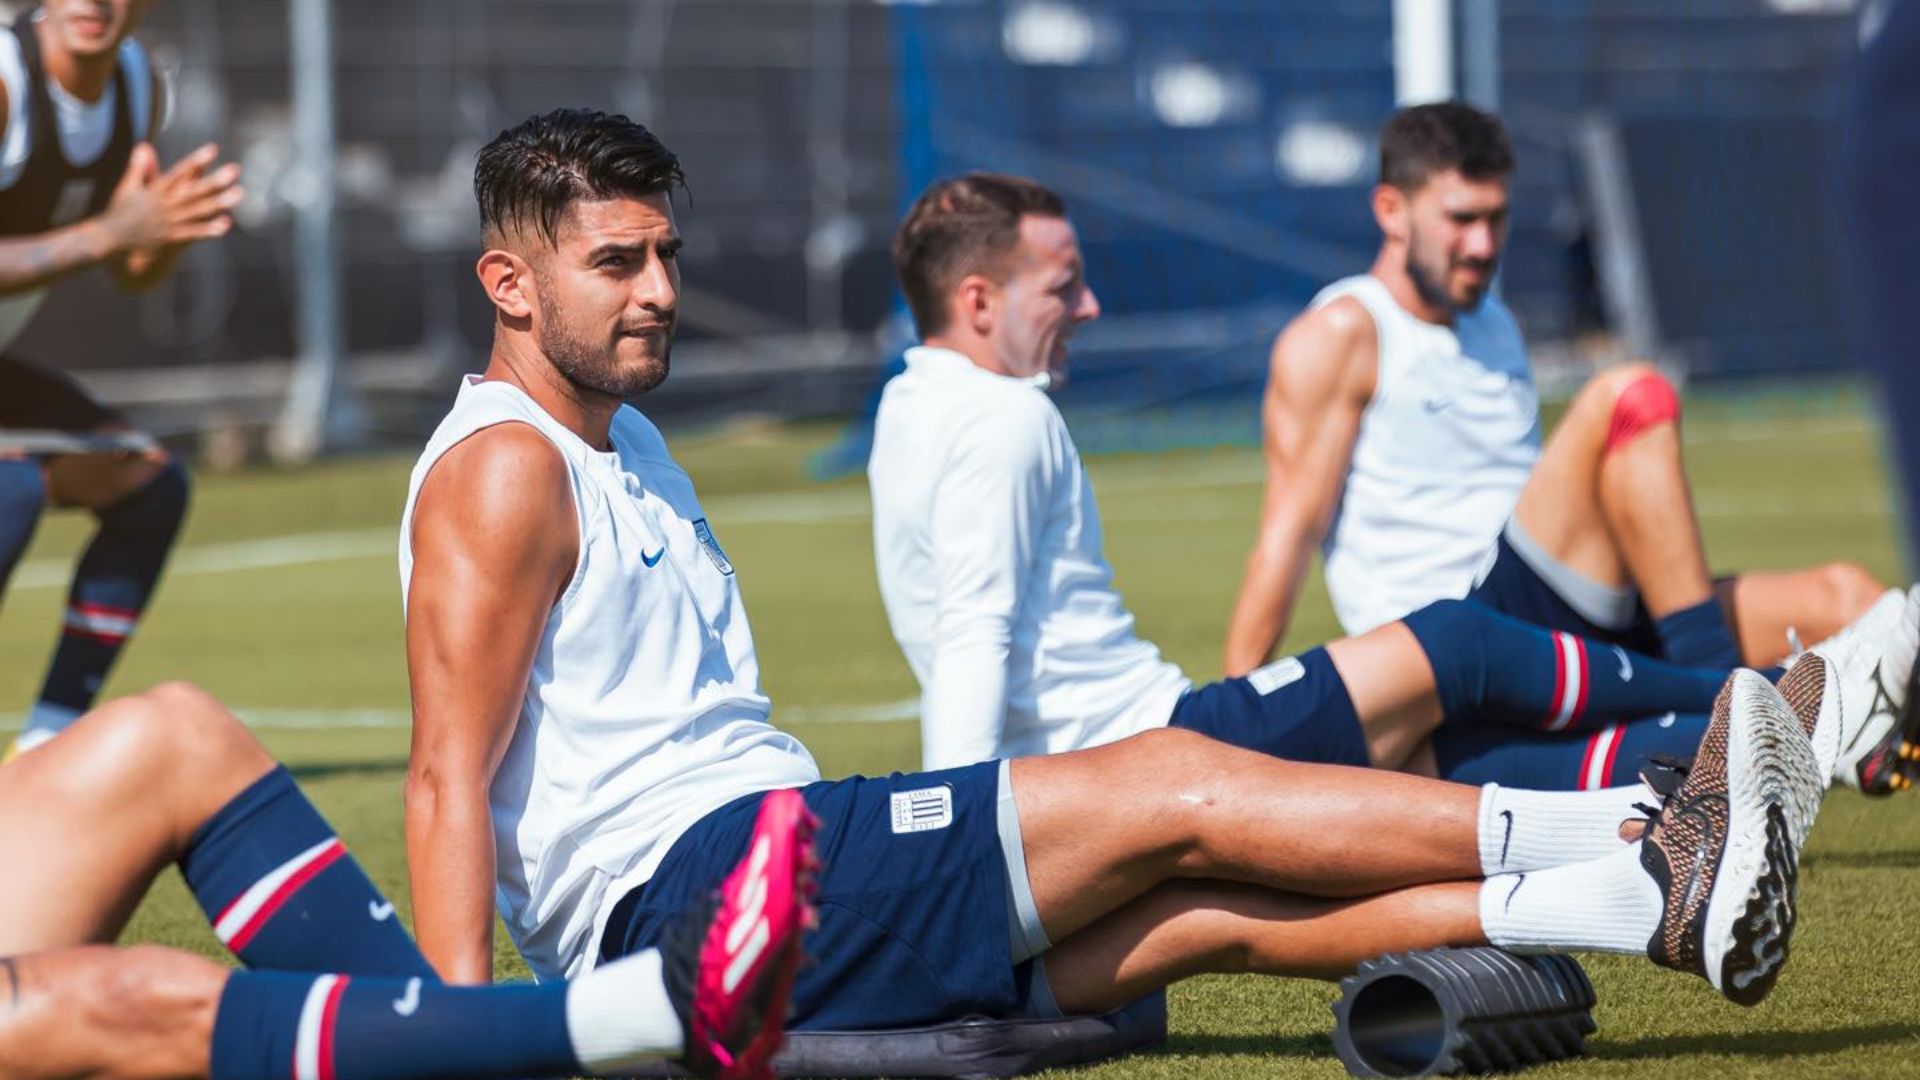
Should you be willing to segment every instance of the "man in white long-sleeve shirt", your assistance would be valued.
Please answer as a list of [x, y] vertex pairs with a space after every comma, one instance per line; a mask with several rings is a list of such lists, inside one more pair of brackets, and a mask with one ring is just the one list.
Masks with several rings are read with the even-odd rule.
[[[1067, 427], [1046, 391], [1063, 376], [1073, 330], [1100, 315], [1063, 202], [1046, 188], [1023, 178], [977, 173], [934, 185], [912, 207], [894, 239], [895, 265], [924, 344], [907, 352], [907, 368], [882, 393], [870, 466], [878, 579], [893, 631], [922, 687], [922, 763], [929, 769], [1103, 745], [1152, 728], [1175, 726], [1293, 760], [1437, 771], [1427, 739], [1445, 719], [1496, 725], [1470, 737], [1488, 750], [1448, 756], [1448, 778], [1556, 788], [1631, 784], [1647, 757], [1692, 754], [1725, 669], [1684, 668], [1555, 633], [1458, 601], [1441, 602], [1362, 635], [1286, 658], [1241, 677], [1198, 687], [1140, 637], [1112, 582], [1094, 496]], [[1889, 596], [1872, 632], [1899, 638], [1893, 661], [1907, 665], [1920, 607]]]

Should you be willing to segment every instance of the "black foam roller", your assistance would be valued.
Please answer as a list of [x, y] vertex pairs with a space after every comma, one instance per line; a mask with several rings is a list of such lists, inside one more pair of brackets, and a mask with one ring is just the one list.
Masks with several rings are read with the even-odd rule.
[[1592, 985], [1576, 960], [1560, 955], [1519, 956], [1491, 946], [1392, 954], [1362, 964], [1356, 973], [1341, 982], [1341, 996], [1333, 1003], [1335, 1051], [1352, 1075], [1360, 1077], [1417, 1077], [1511, 1071], [1582, 1054], [1585, 1037], [1596, 1029], [1590, 1013], [1595, 1001]]

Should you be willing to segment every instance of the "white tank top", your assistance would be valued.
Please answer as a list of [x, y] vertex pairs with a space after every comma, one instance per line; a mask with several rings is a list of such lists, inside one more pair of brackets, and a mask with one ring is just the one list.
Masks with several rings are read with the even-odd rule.
[[[57, 136], [62, 153], [70, 164], [83, 167], [97, 161], [111, 140], [117, 92], [115, 80], [110, 80], [100, 99], [90, 103], [77, 99], [49, 76], [47, 82], [57, 124]], [[13, 187], [22, 174], [33, 145], [26, 68], [18, 38], [0, 26], [0, 79], [7, 91], [6, 131], [0, 139], [0, 194]], [[153, 77], [146, 52], [131, 36], [120, 44], [118, 57], [128, 88], [130, 118], [136, 143], [150, 138]], [[10, 346], [24, 331], [46, 296], [45, 287], [0, 297], [0, 350]]]
[[1459, 315], [1452, 327], [1430, 324], [1405, 311], [1375, 277], [1360, 274], [1329, 285], [1312, 301], [1315, 308], [1349, 295], [1371, 314], [1378, 335], [1378, 385], [1364, 412], [1340, 503], [1322, 546], [1327, 583], [1337, 615], [1348, 634], [1358, 634], [1397, 619], [1433, 601], [1464, 596], [1510, 514], [1540, 452], [1538, 399], [1522, 335], [1507, 308], [1490, 293], [1474, 311]]
[[591, 967], [605, 917], [618, 898], [650, 877], [674, 840], [703, 815], [746, 793], [809, 784], [821, 776], [800, 741], [768, 724], [770, 703], [760, 688], [755, 650], [733, 569], [706, 519], [688, 475], [674, 462], [657, 428], [638, 412], [623, 406], [611, 425], [612, 452], [596, 451], [511, 385], [467, 375], [454, 407], [431, 437], [413, 472], [400, 534], [399, 559], [403, 602], [412, 577], [411, 518], [421, 485], [440, 456], [473, 433], [498, 423], [524, 422], [562, 452], [581, 538], [575, 574], [550, 614], [531, 669], [517, 725], [490, 791], [499, 914], [538, 978], [572, 977]]

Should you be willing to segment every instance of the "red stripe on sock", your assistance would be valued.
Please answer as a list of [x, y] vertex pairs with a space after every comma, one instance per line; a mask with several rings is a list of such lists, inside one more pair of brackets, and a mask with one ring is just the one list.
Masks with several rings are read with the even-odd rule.
[[1611, 785], [1611, 778], [1619, 753], [1621, 744], [1624, 740], [1625, 729], [1611, 729], [1617, 732], [1611, 740], [1599, 780], [1599, 786], [1604, 787]]
[[1545, 718], [1542, 724], [1543, 730], [1556, 730], [1558, 726], [1559, 712], [1566, 688], [1567, 671], [1564, 652], [1557, 633], [1548, 633], [1548, 642], [1555, 662], [1555, 679]]
[[350, 980], [347, 976], [341, 975], [331, 988], [324, 1007], [318, 1050], [318, 1061], [320, 1080], [335, 1080], [335, 1034], [340, 1001]]
[[246, 924], [237, 931], [227, 947], [238, 955], [251, 940], [291, 897], [302, 887], [347, 853], [345, 847], [336, 839], [333, 845], [294, 874], [276, 890]]
[[1585, 638], [1571, 637], [1576, 650], [1579, 672], [1579, 687], [1569, 723], [1585, 714], [1591, 683], [1591, 670]]
[[1589, 790], [1593, 788], [1587, 783], [1594, 756], [1601, 740], [1605, 733], [1605, 728], [1595, 732], [1589, 737], [1576, 780], [1576, 790]]

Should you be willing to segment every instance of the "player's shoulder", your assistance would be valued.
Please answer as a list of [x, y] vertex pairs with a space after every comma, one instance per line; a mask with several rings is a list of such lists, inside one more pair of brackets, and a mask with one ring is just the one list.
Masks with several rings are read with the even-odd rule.
[[476, 429], [440, 454], [421, 484], [422, 504], [457, 503], [471, 507], [469, 512], [490, 520], [523, 512], [542, 514], [571, 499], [566, 462], [559, 446], [530, 422], [504, 420]]
[[1375, 320], [1363, 301], [1351, 295], [1342, 295], [1321, 302], [1298, 315], [1277, 336], [1270, 357], [1270, 374], [1276, 385], [1308, 383], [1328, 386], [1347, 385], [1370, 394], [1377, 366], [1379, 335]]

